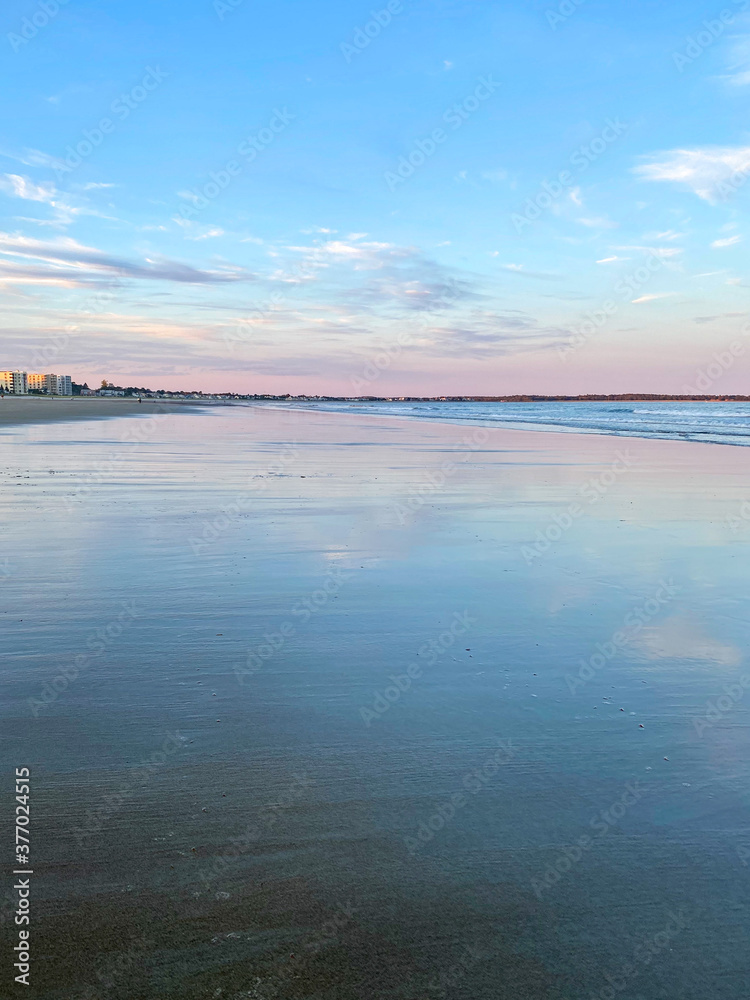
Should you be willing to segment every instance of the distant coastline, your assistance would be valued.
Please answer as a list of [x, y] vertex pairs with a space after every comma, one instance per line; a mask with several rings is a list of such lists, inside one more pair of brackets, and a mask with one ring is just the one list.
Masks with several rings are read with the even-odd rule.
[[704, 395], [627, 393], [621, 394], [551, 395], [522, 394], [497, 396], [470, 395], [421, 397], [415, 396], [364, 396], [350, 397], [332, 396], [250, 395], [237, 398], [286, 400], [293, 401], [370, 402], [507, 402], [515, 403], [524, 402], [589, 402], [648, 401], [750, 402], [750, 395]]

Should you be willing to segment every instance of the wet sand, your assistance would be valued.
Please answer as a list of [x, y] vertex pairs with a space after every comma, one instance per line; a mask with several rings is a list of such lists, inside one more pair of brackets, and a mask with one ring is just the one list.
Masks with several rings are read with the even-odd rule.
[[158, 412], [168, 406], [201, 406], [210, 404], [189, 400], [144, 400], [140, 404], [137, 399], [122, 397], [87, 397], [75, 396], [63, 397], [21, 396], [6, 395], [0, 401], [0, 426], [32, 423], [98, 419], [133, 414]]
[[[618, 996], [655, 1000], [739, 1000], [746, 995], [750, 837], [747, 674], [749, 450], [661, 441], [472, 428], [335, 414], [234, 407], [148, 420], [31, 424], [4, 431], [5, 647], [0, 723], [13, 751], [7, 765], [32, 768], [33, 996], [43, 998], [406, 1000], [568, 1000]], [[5, 897], [2, 939], [15, 938]]]

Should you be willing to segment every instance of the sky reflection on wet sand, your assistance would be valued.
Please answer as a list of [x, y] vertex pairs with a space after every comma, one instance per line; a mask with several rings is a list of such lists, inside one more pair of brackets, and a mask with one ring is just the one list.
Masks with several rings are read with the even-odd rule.
[[[609, 996], [737, 1000], [748, 946], [747, 724], [747, 475], [750, 457], [744, 449], [661, 441], [500, 430], [332, 414], [242, 409], [204, 413], [6, 428], [4, 479], [6, 634], [2, 715], [17, 761], [35, 769], [39, 931], [45, 944], [36, 966], [39, 997], [80, 996], [110, 968], [112, 996], [198, 998], [221, 981], [225, 996], [424, 997], [446, 988], [456, 998]], [[116, 954], [136, 954], [118, 975], [111, 971]]]

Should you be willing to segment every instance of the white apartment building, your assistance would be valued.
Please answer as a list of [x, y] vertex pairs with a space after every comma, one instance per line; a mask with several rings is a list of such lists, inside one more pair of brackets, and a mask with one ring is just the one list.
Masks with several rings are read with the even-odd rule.
[[72, 376], [62, 376], [51, 373], [29, 373], [27, 377], [28, 383], [28, 389], [32, 390], [43, 391], [50, 395], [72, 395]]
[[28, 381], [26, 372], [17, 370], [13, 371], [0, 371], [0, 391], [12, 394], [26, 394], [28, 390]]

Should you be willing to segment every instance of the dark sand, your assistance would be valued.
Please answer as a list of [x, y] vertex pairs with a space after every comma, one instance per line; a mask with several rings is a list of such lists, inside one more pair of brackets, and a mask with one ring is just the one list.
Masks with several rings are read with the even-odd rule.
[[0, 401], [0, 426], [30, 423], [96, 419], [163, 411], [167, 407], [209, 405], [196, 400], [144, 400], [140, 404], [137, 399], [125, 397], [87, 397], [75, 396], [65, 397], [21, 396], [6, 395]]
[[[330, 414], [237, 407], [153, 418], [4, 429], [4, 658], [0, 716], [7, 768], [32, 767], [32, 986], [24, 995], [45, 1000], [230, 1000], [304, 998], [319, 1000], [612, 1000], [740, 1000], [748, 995], [750, 839], [747, 668], [748, 575], [748, 449], [579, 435], [507, 431]], [[7, 877], [2, 930], [5, 956], [16, 937]], [[7, 958], [3, 996], [16, 995]]]

